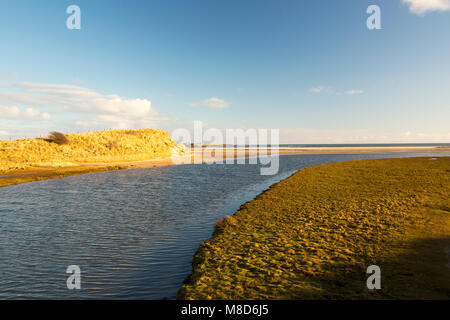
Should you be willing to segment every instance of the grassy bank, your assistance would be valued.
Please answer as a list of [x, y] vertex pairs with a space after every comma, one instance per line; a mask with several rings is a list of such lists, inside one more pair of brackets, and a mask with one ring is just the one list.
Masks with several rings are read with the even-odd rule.
[[137, 130], [112, 130], [75, 134], [59, 135], [47, 137], [30, 139], [23, 139], [12, 141], [0, 141], [0, 187], [8, 185], [78, 174], [120, 169], [126, 168], [120, 164], [129, 161], [137, 161], [171, 157], [173, 148], [177, 148], [177, 144], [172, 140], [167, 132], [157, 129], [141, 129]]
[[[362, 160], [323, 165], [304, 169], [275, 185], [252, 201], [245, 204], [233, 217], [218, 221], [213, 237], [202, 244], [193, 259], [193, 272], [179, 292], [177, 298], [184, 299], [406, 299], [450, 298], [450, 158], [411, 158], [405, 159]], [[366, 268], [374, 264], [381, 268], [381, 290], [369, 291], [366, 286]]]

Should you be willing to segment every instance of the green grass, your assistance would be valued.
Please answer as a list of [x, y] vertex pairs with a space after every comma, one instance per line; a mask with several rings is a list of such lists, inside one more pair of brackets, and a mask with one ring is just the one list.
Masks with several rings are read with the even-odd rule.
[[[336, 163], [307, 168], [273, 186], [253, 200], [243, 205], [234, 216], [233, 223], [226, 223], [222, 220], [216, 227], [212, 238], [201, 245], [193, 259], [193, 272], [178, 293], [180, 299], [450, 299], [450, 158], [426, 158], [363, 160]], [[381, 268], [381, 290], [370, 291], [366, 287], [366, 268], [373, 263]]]

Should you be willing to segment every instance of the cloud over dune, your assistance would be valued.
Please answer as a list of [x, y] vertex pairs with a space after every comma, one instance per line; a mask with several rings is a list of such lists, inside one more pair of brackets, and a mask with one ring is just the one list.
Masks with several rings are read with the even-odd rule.
[[[26, 118], [32, 118], [38, 115], [43, 119], [47, 120], [51, 118], [48, 108], [51, 109], [53, 113], [67, 117], [77, 118], [78, 123], [84, 123], [88, 126], [98, 126], [123, 128], [137, 126], [149, 126], [155, 121], [160, 118], [158, 113], [151, 106], [151, 101], [146, 99], [134, 98], [125, 98], [115, 94], [103, 94], [91, 89], [74, 85], [60, 84], [48, 84], [40, 83], [22, 82], [11, 85], [6, 92], [0, 91], [0, 105], [4, 106], [0, 111], [4, 118], [9, 119], [26, 120]], [[47, 109], [47, 113], [39, 111], [41, 109]]]
[[0, 119], [34, 119], [38, 117], [40, 117], [43, 119], [47, 120], [51, 118], [50, 114], [46, 113], [42, 113], [39, 111], [33, 108], [20, 108], [16, 106], [0, 106]]

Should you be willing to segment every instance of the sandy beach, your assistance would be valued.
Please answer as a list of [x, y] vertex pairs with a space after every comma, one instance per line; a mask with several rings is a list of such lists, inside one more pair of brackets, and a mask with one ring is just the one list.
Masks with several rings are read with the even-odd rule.
[[[268, 150], [267, 154], [276, 153], [280, 155], [287, 154], [346, 154], [369, 153], [384, 153], [415, 152], [419, 153], [426, 152], [450, 152], [450, 147], [311, 147], [309, 148], [283, 148]], [[98, 163], [84, 164], [87, 166], [97, 166], [116, 165], [125, 166], [126, 169], [141, 168], [193, 163], [200, 160], [203, 163], [210, 162], [218, 159], [219, 157], [215, 158], [215, 152], [220, 152], [220, 147], [211, 147], [209, 148], [197, 148], [192, 151], [190, 155], [180, 157], [153, 159], [149, 160], [125, 162], [105, 163]], [[233, 153], [234, 158], [246, 157], [266, 154], [265, 150], [261, 152], [256, 149], [243, 148], [241, 149], [235, 149]], [[222, 149], [223, 154], [222, 159], [226, 159], [228, 153], [228, 157], [232, 154], [232, 150], [228, 149]]]
[[244, 148], [240, 149], [222, 149], [218, 147], [200, 148], [194, 148], [189, 155], [167, 158], [158, 158], [149, 160], [104, 162], [82, 163], [69, 166], [60, 166], [36, 167], [21, 171], [17, 171], [6, 174], [0, 176], [0, 187], [17, 184], [74, 175], [91, 173], [105, 171], [142, 168], [195, 163], [205, 163], [214, 161], [220, 159], [216, 154], [222, 150], [223, 154], [222, 159], [229, 157], [240, 158], [265, 154], [277, 153], [281, 155], [286, 154], [345, 154], [368, 153], [397, 153], [406, 152], [410, 153], [439, 152], [445, 153], [450, 151], [450, 147], [445, 147], [437, 146], [433, 147], [425, 146], [399, 147], [375, 147], [333, 147], [281, 148], [260, 152], [255, 149]]
[[[268, 150], [267, 154], [276, 153], [280, 155], [287, 154], [345, 154], [368, 153], [376, 153], [419, 152], [450, 152], [450, 147], [311, 147], [309, 148], [283, 148]], [[188, 164], [200, 159], [202, 163], [210, 162], [217, 159], [214, 152], [220, 152], [220, 147], [211, 147], [209, 148], [197, 148], [192, 151], [190, 155], [179, 157], [153, 159], [149, 160], [125, 162], [103, 163], [93, 163], [85, 164], [85, 166], [97, 166], [116, 165], [125, 166], [126, 169], [141, 168], [182, 164]], [[265, 154], [265, 150], [261, 152], [256, 149], [243, 148], [234, 150], [233, 158], [246, 157]], [[223, 154], [222, 158], [226, 159], [228, 151], [228, 156], [232, 154], [230, 149], [222, 149]]]

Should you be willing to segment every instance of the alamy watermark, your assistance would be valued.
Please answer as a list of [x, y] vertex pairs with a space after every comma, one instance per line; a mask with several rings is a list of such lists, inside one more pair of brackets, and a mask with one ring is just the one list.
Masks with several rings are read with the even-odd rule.
[[71, 265], [67, 267], [66, 272], [66, 273], [71, 274], [68, 278], [66, 282], [67, 288], [70, 290], [77, 289], [81, 289], [81, 270], [79, 266], [77, 265]]
[[370, 30], [378, 30], [382, 29], [381, 24], [381, 8], [377, 5], [371, 5], [367, 8], [366, 13], [370, 15], [367, 19], [366, 24], [367, 28]]
[[[66, 8], [66, 13], [70, 15], [66, 20], [66, 27], [70, 30], [81, 30], [81, 8], [77, 5], [71, 5]], [[370, 5], [366, 10], [366, 12], [369, 16], [366, 21], [366, 25], [369, 30], [378, 30], [382, 29], [381, 24], [381, 10], [380, 6], [376, 5]]]
[[80, 30], [81, 28], [81, 10], [79, 6], [75, 5], [71, 5], [66, 9], [66, 13], [71, 15], [67, 18], [66, 23], [66, 27], [70, 30], [75, 30], [73, 29]]
[[367, 279], [366, 283], [367, 287], [369, 290], [373, 290], [377, 289], [377, 290], [381, 289], [381, 270], [379, 266], [375, 265], [372, 265], [368, 267], [366, 272], [367, 274], [371, 274]]
[[177, 164], [191, 163], [226, 164], [248, 164], [257, 164], [261, 165], [260, 172], [261, 175], [274, 175], [278, 173], [279, 169], [279, 129], [228, 129], [222, 130], [215, 128], [204, 129], [202, 121], [194, 121], [194, 128], [192, 134], [190, 130], [181, 128], [173, 131], [171, 135], [172, 139], [178, 143], [186, 146], [186, 153], [189, 157], [180, 157], [176, 153], [172, 159]]

